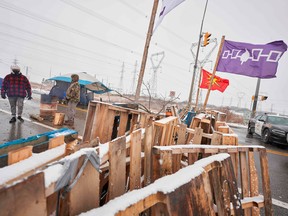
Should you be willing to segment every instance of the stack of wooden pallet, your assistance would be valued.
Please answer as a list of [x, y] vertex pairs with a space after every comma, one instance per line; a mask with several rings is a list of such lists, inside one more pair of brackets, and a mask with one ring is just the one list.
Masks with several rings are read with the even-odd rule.
[[[148, 215], [247, 215], [259, 213], [259, 209], [264, 207], [266, 215], [272, 215], [272, 206], [267, 155], [264, 147], [256, 146], [239, 146], [237, 137], [222, 118], [224, 114], [210, 113], [204, 113], [196, 116], [188, 127], [180, 123], [178, 116], [172, 116], [155, 121], [150, 114], [138, 111], [103, 103], [93, 102], [89, 106], [83, 141], [70, 151], [70, 155], [44, 166], [36, 167], [27, 176], [16, 176], [0, 184], [0, 208], [4, 215], [29, 215], [33, 214], [42, 215], [77, 215], [81, 213], [85, 215], [136, 215], [144, 212]], [[9, 173], [16, 166], [24, 161], [2, 168], [4, 173]], [[255, 167], [255, 158], [260, 159], [260, 170]], [[16, 203], [16, 208], [11, 209], [8, 203]], [[60, 147], [53, 148], [56, 152], [60, 151]], [[49, 158], [49, 151], [43, 158]]]

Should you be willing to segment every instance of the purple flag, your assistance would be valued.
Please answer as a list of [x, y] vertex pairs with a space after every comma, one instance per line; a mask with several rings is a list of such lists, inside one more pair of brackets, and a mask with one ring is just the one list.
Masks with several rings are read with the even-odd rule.
[[229, 41], [225, 40], [217, 68], [216, 70], [222, 72], [226, 72], [243, 75], [251, 77], [266, 78], [271, 78], [276, 77], [278, 62], [281, 57], [287, 49], [287, 45], [282, 41], [275, 41], [267, 44], [261, 45], [257, 45], [245, 43]]

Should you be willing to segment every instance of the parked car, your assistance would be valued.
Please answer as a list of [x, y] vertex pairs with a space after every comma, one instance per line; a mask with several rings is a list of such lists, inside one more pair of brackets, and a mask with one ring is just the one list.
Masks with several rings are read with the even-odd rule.
[[269, 114], [265, 113], [266, 114], [258, 115], [254, 118], [250, 119], [248, 125], [248, 134], [252, 134], [254, 133], [260, 136], [261, 136], [263, 142], [266, 143], [274, 143], [283, 145], [288, 146], [288, 117], [286, 116], [282, 116], [273, 114]]

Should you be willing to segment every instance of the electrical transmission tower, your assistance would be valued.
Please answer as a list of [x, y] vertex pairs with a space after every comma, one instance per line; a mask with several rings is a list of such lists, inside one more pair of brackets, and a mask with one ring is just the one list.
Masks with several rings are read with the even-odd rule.
[[14, 66], [15, 65], [18, 65], [19, 61], [15, 58], [13, 61]]
[[135, 92], [135, 85], [136, 81], [137, 69], [137, 60], [135, 63], [134, 73], [133, 71], [133, 77], [131, 89], [131, 94], [134, 94]]
[[[196, 99], [195, 94], [198, 92], [195, 90], [196, 88], [197, 90], [200, 77], [200, 76], [201, 71], [199, 70], [205, 66], [205, 64], [210, 63], [212, 64], [212, 60], [209, 59], [211, 55], [217, 46], [218, 45], [217, 38], [214, 38], [210, 40], [209, 44], [211, 44], [213, 43], [214, 45], [206, 55], [203, 59], [199, 60], [199, 57], [197, 63], [197, 68], [195, 76], [195, 79], [193, 83], [192, 96], [192, 104], [194, 98], [194, 104]], [[192, 63], [195, 63], [196, 59], [196, 53], [192, 50], [198, 47], [198, 42], [195, 43], [192, 43], [190, 50], [192, 54], [194, 62]], [[199, 101], [202, 101], [202, 95], [200, 90]], [[190, 73], [190, 69], [189, 67], [189, 71]]]
[[242, 99], [245, 95], [245, 93], [243, 92], [238, 92], [238, 103], [237, 107], [240, 108], [241, 108], [241, 103]]
[[[151, 88], [150, 90], [152, 97], [157, 97], [157, 72], [160, 67], [160, 65], [162, 62], [165, 56], [165, 54], [163, 50], [162, 52], [156, 53], [151, 55], [150, 59], [152, 64], [153, 74], [150, 82], [151, 84]], [[158, 59], [159, 58], [161, 59]]]
[[124, 93], [123, 84], [124, 70], [125, 65], [123, 61], [122, 65], [122, 69], [120, 73], [121, 73], [120, 77], [119, 88], [119, 92]]

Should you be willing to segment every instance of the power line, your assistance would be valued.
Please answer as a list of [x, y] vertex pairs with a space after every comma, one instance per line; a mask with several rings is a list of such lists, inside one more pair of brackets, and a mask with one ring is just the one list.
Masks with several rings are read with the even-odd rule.
[[[123, 4], [127, 7], [134, 11], [140, 15], [145, 17], [146, 18], [149, 16], [147, 15], [143, 12], [144, 11], [138, 9], [138, 8], [133, 6], [122, 0], [118, 0], [119, 2]], [[185, 39], [179, 35], [162, 25], [158, 26], [163, 29], [172, 35], [188, 45], [189, 44], [190, 46], [190, 42]]]
[[118, 23], [103, 16], [99, 14], [92, 10], [82, 6], [73, 1], [69, 0], [59, 0], [62, 1], [64, 3], [69, 5], [73, 7], [78, 9], [79, 10], [92, 16], [103, 21], [104, 22], [114, 26], [121, 30], [133, 35], [144, 40], [146, 38], [142, 35], [137, 33], [138, 32], [133, 31], [125, 26]]
[[[2, 1], [1, 3], [0, 1], [0, 7], [11, 11], [28, 17], [38, 21], [43, 22], [50, 25], [79, 35], [105, 43], [130, 52], [130, 53], [137, 54], [139, 57], [141, 54], [135, 51], [119, 46], [115, 44], [89, 34], [82, 32], [78, 30], [58, 23], [32, 13], [24, 9], [18, 7], [14, 5]], [[177, 56], [189, 60], [188, 58], [184, 56], [179, 54], [173, 50], [169, 48], [162, 45], [160, 45], [156, 43], [155, 45], [156, 45], [166, 50], [167, 50]], [[180, 67], [170, 64], [171, 67], [171, 65], [175, 68], [180, 68]], [[112, 23], [114, 22], [110, 21], [108, 22]], [[181, 70], [186, 70], [182, 68]]]
[[95, 61], [101, 62], [106, 64], [113, 65], [119, 67], [119, 65], [117, 64], [115, 64], [98, 59], [96, 59], [92, 57], [84, 55], [77, 53], [76, 53], [62, 49], [58, 47], [57, 48], [50, 46], [46, 44], [43, 44], [38, 42], [32, 41], [22, 38], [18, 37], [14, 35], [9, 34], [1, 32], [0, 33], [1, 34], [7, 36], [10, 38], [12, 38], [24, 41], [30, 43], [42, 46], [43, 47], [47, 47], [54, 50], [55, 49], [57, 49], [63, 52], [65, 52], [75, 55], [80, 56], [91, 59]]
[[1, 1], [0, 3], [0, 7], [11, 11], [16, 13], [33, 19], [50, 25], [60, 29], [65, 30], [70, 32], [90, 39], [99, 41], [108, 45], [111, 46], [127, 51], [134, 54], [142, 56], [141, 55], [141, 54], [137, 52], [127, 48], [123, 47], [111, 42], [87, 33], [82, 32], [76, 29], [53, 21], [43, 17], [41, 17], [37, 15], [32, 13], [27, 10], [20, 8], [12, 4], [6, 3], [8, 2]]
[[[72, 44], [70, 44], [53, 39], [48, 37], [31, 32], [24, 29], [18, 28], [18, 27], [7, 24], [0, 21], [0, 25], [2, 25], [9, 28], [15, 29], [18, 31], [26, 33], [33, 36], [38, 37], [38, 38], [47, 40], [58, 44], [79, 50], [89, 53], [109, 59], [121, 63], [119, 62], [123, 62], [122, 60], [109, 56], [93, 51], [79, 47], [76, 46]], [[133, 66], [133, 64], [128, 62], [125, 62], [126, 66], [127, 65]]]
[[[53, 56], [55, 56], [55, 54], [56, 53], [52, 51], [52, 52], [45, 51], [34, 48], [32, 48], [26, 45], [22, 45], [22, 46], [27, 48], [30, 49], [34, 50], [38, 50], [42, 53], [44, 52], [49, 54]], [[45, 62], [49, 64], [51, 64], [51, 62], [45, 61], [41, 59], [33, 57], [34, 58], [25, 56], [22, 55], [22, 57], [27, 58], [34, 59], [40, 61], [38, 60]], [[60, 57], [65, 58], [70, 60], [74, 63], [75, 62], [75, 58], [71, 58], [67, 56], [62, 56], [58, 54], [56, 54], [57, 55]], [[12, 42], [8, 40], [0, 39], [3, 40], [12, 44], [13, 45], [17, 44], [17, 43], [13, 41], [14, 42]], [[87, 63], [83, 62], [78, 60], [77, 62], [83, 63], [81, 64], [86, 64], [87, 66]], [[95, 65], [92, 63], [90, 61], [88, 65]], [[2, 52], [5, 50], [1, 49]], [[8, 51], [5, 51], [5, 55], [7, 52]], [[59, 65], [59, 63], [55, 63], [58, 65]], [[65, 65], [63, 64], [62, 64], [63, 66]], [[65, 66], [67, 66], [66, 64]], [[118, 65], [117, 67], [119, 67]]]
[[[131, 30], [128, 28], [115, 22], [115, 21], [109, 19], [101, 15], [100, 15], [94, 11], [84, 7], [70, 0], [59, 0], [67, 4], [80, 10], [81, 11], [86, 13], [107, 23], [117, 27], [118, 28], [122, 30], [139, 38], [144, 39], [144, 37], [136, 32]], [[187, 57], [180, 54], [169, 48], [162, 45], [158, 43], [154, 43], [154, 45], [158, 46], [161, 48], [165, 49], [170, 52], [177, 56], [190, 60]], [[182, 37], [178, 36], [176, 37], [180, 38]], [[178, 35], [176, 34], [174, 33], [174, 35]], [[124, 1], [120, 2], [123, 3], [123, 2]], [[127, 5], [126, 3], [125, 5]], [[171, 34], [171, 31], [170, 32]], [[152, 40], [153, 42], [153, 39]]]

